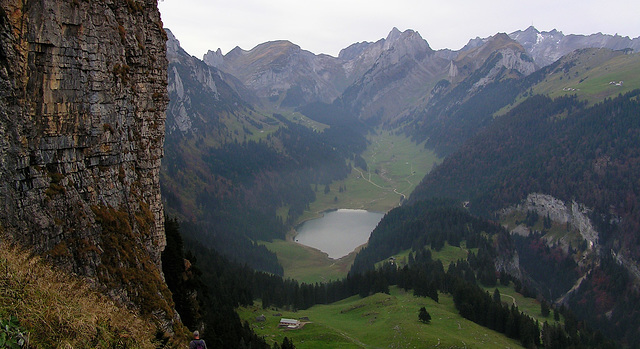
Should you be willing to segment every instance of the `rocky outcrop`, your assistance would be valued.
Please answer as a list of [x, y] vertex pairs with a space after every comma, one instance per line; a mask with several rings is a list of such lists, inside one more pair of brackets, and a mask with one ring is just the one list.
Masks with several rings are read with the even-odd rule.
[[212, 67], [218, 68], [219, 66], [223, 64], [224, 60], [224, 56], [223, 56], [220, 48], [218, 48], [218, 50], [214, 52], [214, 51], [209, 50], [203, 57], [203, 61], [208, 65]]
[[170, 330], [172, 314], [170, 297], [161, 273], [161, 252], [166, 244], [159, 184], [159, 171], [163, 150], [165, 111], [167, 104], [167, 61], [165, 55], [165, 36], [155, 0], [64, 1], [60, 0], [6, 0], [0, 4], [0, 176], [0, 200], [4, 205], [0, 215], [3, 230], [15, 239], [72, 272], [85, 276], [120, 301], [138, 307], [143, 314], [155, 314], [166, 330]]
[[588, 216], [591, 211], [583, 205], [573, 202], [569, 206], [563, 201], [546, 194], [532, 193], [520, 204], [515, 207], [504, 209], [499, 213], [506, 214], [515, 210], [523, 212], [534, 211], [539, 215], [543, 217], [548, 216], [552, 221], [563, 224], [569, 224], [576, 229], [585, 240], [589, 243], [588, 247], [591, 248], [597, 247], [598, 243], [598, 233], [594, 228]]
[[178, 40], [169, 29], [165, 29], [167, 34], [168, 80], [168, 90], [170, 101], [167, 110], [166, 129], [168, 141], [166, 146], [168, 150], [171, 137], [200, 131], [217, 133], [223, 139], [222, 133], [226, 132], [221, 122], [225, 115], [236, 113], [240, 109], [248, 107], [248, 102], [258, 106], [258, 101], [254, 94], [246, 89], [240, 81], [214, 67], [190, 55], [182, 49]]

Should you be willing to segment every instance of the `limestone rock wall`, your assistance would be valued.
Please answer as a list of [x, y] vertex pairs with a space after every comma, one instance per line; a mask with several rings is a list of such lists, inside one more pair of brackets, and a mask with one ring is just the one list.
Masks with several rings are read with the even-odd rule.
[[583, 205], [573, 202], [570, 207], [566, 205], [564, 201], [557, 199], [550, 195], [536, 193], [532, 193], [519, 205], [502, 211], [501, 213], [504, 214], [512, 210], [516, 210], [524, 212], [531, 211], [535, 211], [541, 216], [549, 216], [553, 221], [561, 223], [567, 223], [577, 229], [583, 238], [589, 242], [589, 248], [597, 247], [598, 243], [598, 234], [587, 215], [591, 212]]
[[[171, 314], [160, 269], [160, 255], [165, 245], [163, 214], [159, 185], [159, 171], [163, 150], [165, 111], [168, 101], [166, 89], [167, 81], [166, 38], [155, 0], [3, 0], [0, 4], [0, 193], [0, 224], [6, 233], [69, 270], [85, 276], [108, 289], [114, 297], [140, 306], [143, 297], [158, 298], [146, 305]], [[134, 280], [136, 268], [148, 274], [149, 280]], [[145, 282], [153, 283], [153, 287], [143, 286]]]

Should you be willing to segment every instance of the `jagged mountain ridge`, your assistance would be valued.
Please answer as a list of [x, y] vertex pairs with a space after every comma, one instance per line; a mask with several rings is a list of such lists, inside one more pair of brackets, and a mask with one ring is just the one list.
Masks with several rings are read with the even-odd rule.
[[[449, 62], [435, 54], [428, 44], [417, 32], [410, 30], [401, 33], [395, 27], [385, 40], [383, 48], [371, 68], [364, 73], [355, 83], [348, 87], [340, 97], [338, 103], [354, 114], [365, 120], [369, 119], [389, 123], [401, 117], [407, 106], [412, 104], [412, 100], [421, 100], [427, 94], [431, 87], [444, 73]], [[360, 55], [365, 55], [370, 52], [365, 51]]]
[[224, 123], [229, 118], [235, 119], [234, 115], [238, 115], [249, 112], [254, 105], [259, 105], [259, 99], [236, 78], [191, 56], [180, 47], [180, 43], [170, 30], [166, 29], [167, 34], [168, 82], [168, 92], [170, 101], [167, 112], [166, 130], [168, 138], [178, 134], [190, 134], [198, 131], [219, 133], [222, 142], [229, 139], [229, 130]]
[[[221, 63], [217, 63], [218, 68], [235, 76], [260, 97], [269, 101], [282, 103], [286, 105], [295, 106], [317, 101], [330, 102], [345, 88], [348, 83], [346, 75], [339, 61], [327, 55], [315, 55], [288, 41], [275, 41], [259, 45], [249, 51], [245, 51], [237, 47], [224, 56]], [[216, 64], [209, 53], [205, 62], [209, 64]]]
[[[518, 31], [508, 35], [499, 33], [491, 37], [473, 39], [459, 51], [445, 50], [433, 51], [419, 33], [409, 30], [402, 32], [394, 27], [387, 37], [374, 42], [364, 42], [356, 43], [342, 50], [337, 57], [313, 54], [288, 41], [267, 42], [247, 51], [237, 47], [223, 56], [220, 51], [209, 51], [202, 59], [208, 64], [237, 77], [251, 90], [269, 105], [293, 108], [312, 102], [331, 103], [338, 100], [341, 106], [363, 119], [370, 119], [389, 124], [405, 118], [412, 109], [424, 107], [431, 97], [431, 91], [441, 79], [448, 79], [454, 86], [469, 76], [485, 62], [491, 52], [501, 49], [504, 60], [498, 66], [513, 68], [525, 76], [576, 49], [595, 47], [639, 50], [640, 38], [630, 39], [625, 37], [597, 34], [588, 36], [578, 35], [565, 35], [558, 31], [538, 32], [533, 26], [523, 31]], [[480, 83], [485, 85], [496, 77], [497, 68]]]
[[640, 37], [632, 39], [617, 35], [608, 35], [599, 33], [588, 35], [574, 35], [576, 34], [565, 35], [561, 32], [554, 29], [547, 32], [544, 31], [540, 32], [535, 27], [531, 26], [523, 31], [516, 31], [509, 34], [510, 37], [521, 44], [533, 58], [536, 63], [541, 67], [551, 64], [561, 57], [569, 53], [578, 49], [591, 48], [607, 48], [613, 50], [621, 50], [630, 48], [635, 52], [640, 51]]

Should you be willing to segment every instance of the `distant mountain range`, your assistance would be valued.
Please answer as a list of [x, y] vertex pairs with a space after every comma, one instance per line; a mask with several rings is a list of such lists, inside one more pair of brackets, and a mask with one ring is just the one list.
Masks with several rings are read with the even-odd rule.
[[[442, 78], [455, 84], [462, 81], [483, 64], [491, 53], [500, 51], [504, 58], [482, 79], [478, 79], [477, 84], [486, 84], [494, 79], [502, 66], [525, 75], [550, 64], [566, 54], [578, 49], [591, 48], [626, 49], [636, 52], [640, 49], [640, 39], [600, 34], [584, 35], [565, 35], [560, 31], [540, 32], [532, 26], [523, 31], [517, 31], [508, 35], [499, 33], [491, 37], [471, 39], [459, 52], [447, 49], [434, 51], [418, 32], [408, 30], [401, 32], [395, 27], [386, 38], [373, 42], [356, 43], [342, 50], [337, 57], [313, 54], [288, 41], [278, 41], [263, 43], [248, 51], [237, 47], [223, 56], [219, 50], [206, 52], [202, 61], [208, 65], [235, 77], [265, 105], [278, 107], [295, 108], [314, 102], [333, 103], [337, 101], [343, 107], [365, 119], [373, 119], [388, 123], [395, 123], [416, 107], [423, 107], [429, 102], [430, 92]], [[251, 99], [245, 94], [245, 99]]]

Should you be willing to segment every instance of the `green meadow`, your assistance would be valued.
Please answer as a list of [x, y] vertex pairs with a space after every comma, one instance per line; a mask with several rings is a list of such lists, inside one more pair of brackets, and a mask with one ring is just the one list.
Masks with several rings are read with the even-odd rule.
[[[316, 201], [311, 204], [309, 210], [300, 218], [300, 222], [317, 217], [325, 210], [339, 208], [363, 209], [380, 212], [386, 212], [399, 205], [403, 197], [408, 197], [413, 190], [422, 179], [435, 165], [441, 161], [431, 150], [424, 148], [424, 144], [417, 144], [406, 137], [389, 131], [378, 130], [368, 136], [369, 146], [362, 156], [367, 163], [367, 171], [354, 167], [351, 173], [346, 179], [331, 183], [329, 192], [324, 194], [324, 186], [318, 185], [316, 193]], [[341, 186], [347, 190], [340, 191]]]
[[259, 242], [277, 254], [278, 259], [284, 270], [284, 277], [293, 279], [307, 283], [326, 282], [332, 280], [337, 280], [345, 278], [355, 257], [355, 252], [337, 260], [329, 258], [327, 254], [319, 250], [290, 241], [278, 240], [274, 240], [271, 242]]
[[[531, 93], [536, 94], [547, 95], [552, 98], [567, 95], [576, 95], [579, 99], [587, 101], [591, 105], [602, 101], [606, 98], [612, 98], [631, 91], [640, 87], [640, 60], [638, 60], [638, 53], [628, 54], [602, 49], [604, 50], [591, 50], [588, 54], [580, 56], [573, 65], [567, 65], [565, 71], [552, 74], [532, 88]], [[529, 92], [519, 96], [513, 104], [505, 107], [496, 113], [497, 116], [505, 114], [529, 96]]]
[[[377, 294], [364, 298], [356, 296], [328, 305], [317, 305], [308, 309], [295, 312], [278, 309], [262, 309], [259, 304], [249, 307], [240, 308], [239, 313], [243, 321], [247, 321], [257, 334], [264, 337], [268, 343], [276, 342], [281, 343], [285, 336], [292, 340], [295, 346], [300, 349], [311, 348], [423, 348], [432, 347], [455, 348], [520, 348], [519, 343], [496, 332], [480, 326], [461, 317], [455, 309], [452, 298], [445, 294], [440, 294], [438, 303], [428, 298], [417, 297], [396, 287], [392, 287], [389, 294]], [[304, 317], [309, 319], [302, 328], [294, 330], [285, 330], [277, 327], [281, 317], [297, 319]], [[418, 321], [418, 310], [424, 306], [433, 319], [427, 324]], [[255, 318], [264, 314], [267, 320], [259, 323]]]

